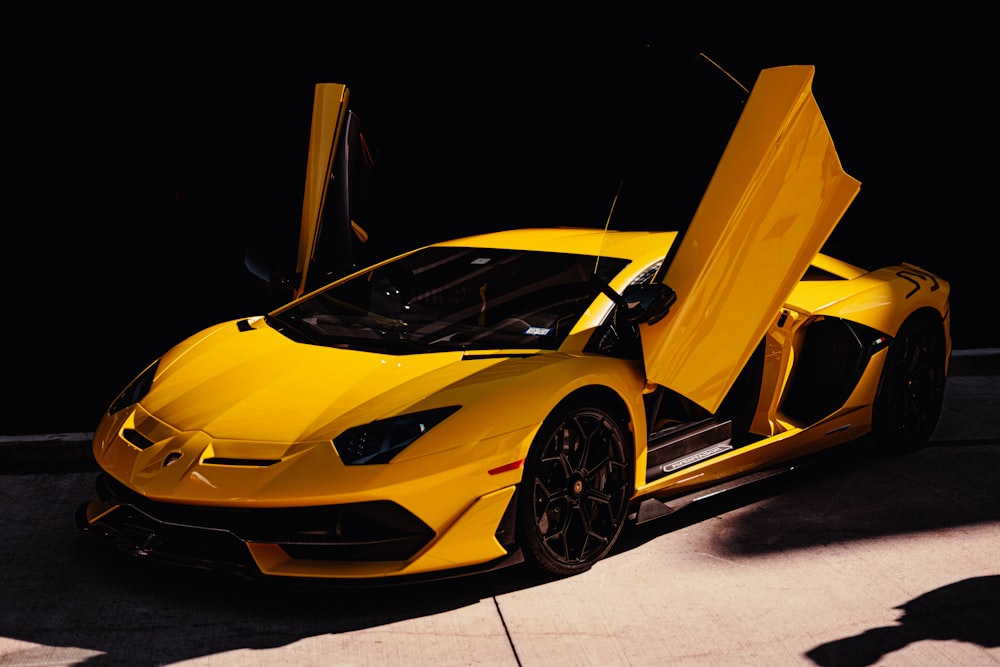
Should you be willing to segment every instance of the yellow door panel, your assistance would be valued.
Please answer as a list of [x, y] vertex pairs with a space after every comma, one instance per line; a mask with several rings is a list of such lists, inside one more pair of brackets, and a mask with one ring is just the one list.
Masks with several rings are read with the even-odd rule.
[[788, 66], [762, 71], [702, 200], [663, 279], [678, 293], [670, 315], [655, 325], [643, 325], [642, 338], [648, 379], [677, 391], [714, 413], [780, 308], [857, 193], [860, 183], [845, 173], [812, 92], [813, 66]]
[[333, 83], [319, 83], [315, 87], [310, 140], [307, 157], [307, 169], [296, 268], [299, 282], [293, 295], [299, 296], [304, 292], [309, 268], [319, 233], [319, 227], [338, 142], [341, 138], [346, 117], [349, 91], [345, 85]]

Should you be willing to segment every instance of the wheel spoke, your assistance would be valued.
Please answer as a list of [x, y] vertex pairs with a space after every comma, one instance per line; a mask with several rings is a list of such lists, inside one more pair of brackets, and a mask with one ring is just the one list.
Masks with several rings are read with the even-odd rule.
[[904, 357], [905, 368], [903, 372], [904, 385], [899, 426], [904, 430], [911, 430], [915, 433], [919, 433], [928, 419], [928, 410], [937, 399], [940, 384], [936, 377], [934, 340], [924, 332], [906, 341], [907, 345]]
[[623, 521], [629, 496], [630, 481], [621, 432], [615, 423], [602, 412], [581, 410], [570, 415], [553, 430], [540, 453], [533, 489], [534, 525], [541, 543], [551, 558], [567, 566], [589, 565], [604, 554], [617, 536]]
[[885, 371], [883, 394], [876, 406], [873, 428], [884, 440], [887, 451], [901, 453], [916, 450], [929, 439], [937, 423], [943, 399], [945, 380], [945, 342], [941, 326], [926, 315], [906, 321], [901, 328], [890, 350]]

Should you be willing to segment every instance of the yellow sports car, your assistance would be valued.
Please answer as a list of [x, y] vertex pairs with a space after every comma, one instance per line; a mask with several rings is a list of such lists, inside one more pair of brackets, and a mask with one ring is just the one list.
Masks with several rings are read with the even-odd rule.
[[[927, 441], [939, 417], [950, 350], [949, 283], [909, 263], [868, 271], [820, 252], [860, 185], [845, 173], [812, 93], [813, 66], [791, 66], [762, 70], [731, 125], [689, 221], [676, 231], [618, 231], [571, 226], [486, 233], [431, 245], [337, 276], [315, 269], [317, 241], [338, 181], [342, 186], [363, 144], [352, 131], [346, 86], [317, 85], [294, 299], [266, 314], [221, 323], [189, 337], [151, 364], [112, 403], [96, 429], [97, 497], [79, 508], [78, 527], [147, 559], [262, 577], [287, 577], [361, 583], [454, 576], [525, 562], [557, 576], [585, 572], [609, 552], [626, 524], [654, 519], [720, 490], [776, 473], [809, 456], [855, 439], [888, 452], [912, 451]], [[352, 213], [345, 218], [343, 245], [363, 241], [364, 231]]]

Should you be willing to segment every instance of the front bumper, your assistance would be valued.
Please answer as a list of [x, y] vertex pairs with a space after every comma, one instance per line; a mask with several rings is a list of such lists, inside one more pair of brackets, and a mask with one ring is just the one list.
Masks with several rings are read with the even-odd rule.
[[[152, 561], [207, 570], [224, 571], [250, 578], [312, 578], [343, 582], [404, 581], [448, 578], [505, 567], [523, 560], [513, 541], [514, 488], [493, 494], [474, 503], [467, 522], [459, 520], [449, 532], [459, 534], [459, 538], [436, 539], [435, 531], [398, 504], [385, 500], [348, 504], [305, 507], [261, 508], [206, 507], [152, 501], [130, 490], [103, 472], [97, 478], [97, 498], [79, 507], [76, 517], [78, 529], [103, 538], [126, 553]], [[451, 542], [461, 538], [463, 523], [481, 526], [482, 519], [500, 512], [494, 537], [497, 548], [484, 558], [471, 551], [468, 563], [433, 556], [442, 542], [446, 551], [455, 548]]]

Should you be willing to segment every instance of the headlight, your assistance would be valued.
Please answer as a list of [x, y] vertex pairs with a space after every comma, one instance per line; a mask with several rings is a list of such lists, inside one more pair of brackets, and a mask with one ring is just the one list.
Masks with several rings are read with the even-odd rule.
[[449, 406], [372, 422], [367, 424], [349, 429], [334, 439], [334, 443], [342, 461], [348, 465], [376, 464], [387, 463], [399, 452], [460, 408], [460, 406]]
[[112, 414], [122, 409], [138, 402], [148, 393], [150, 389], [159, 364], [159, 358], [151, 364], [122, 391], [109, 408], [108, 414]]

